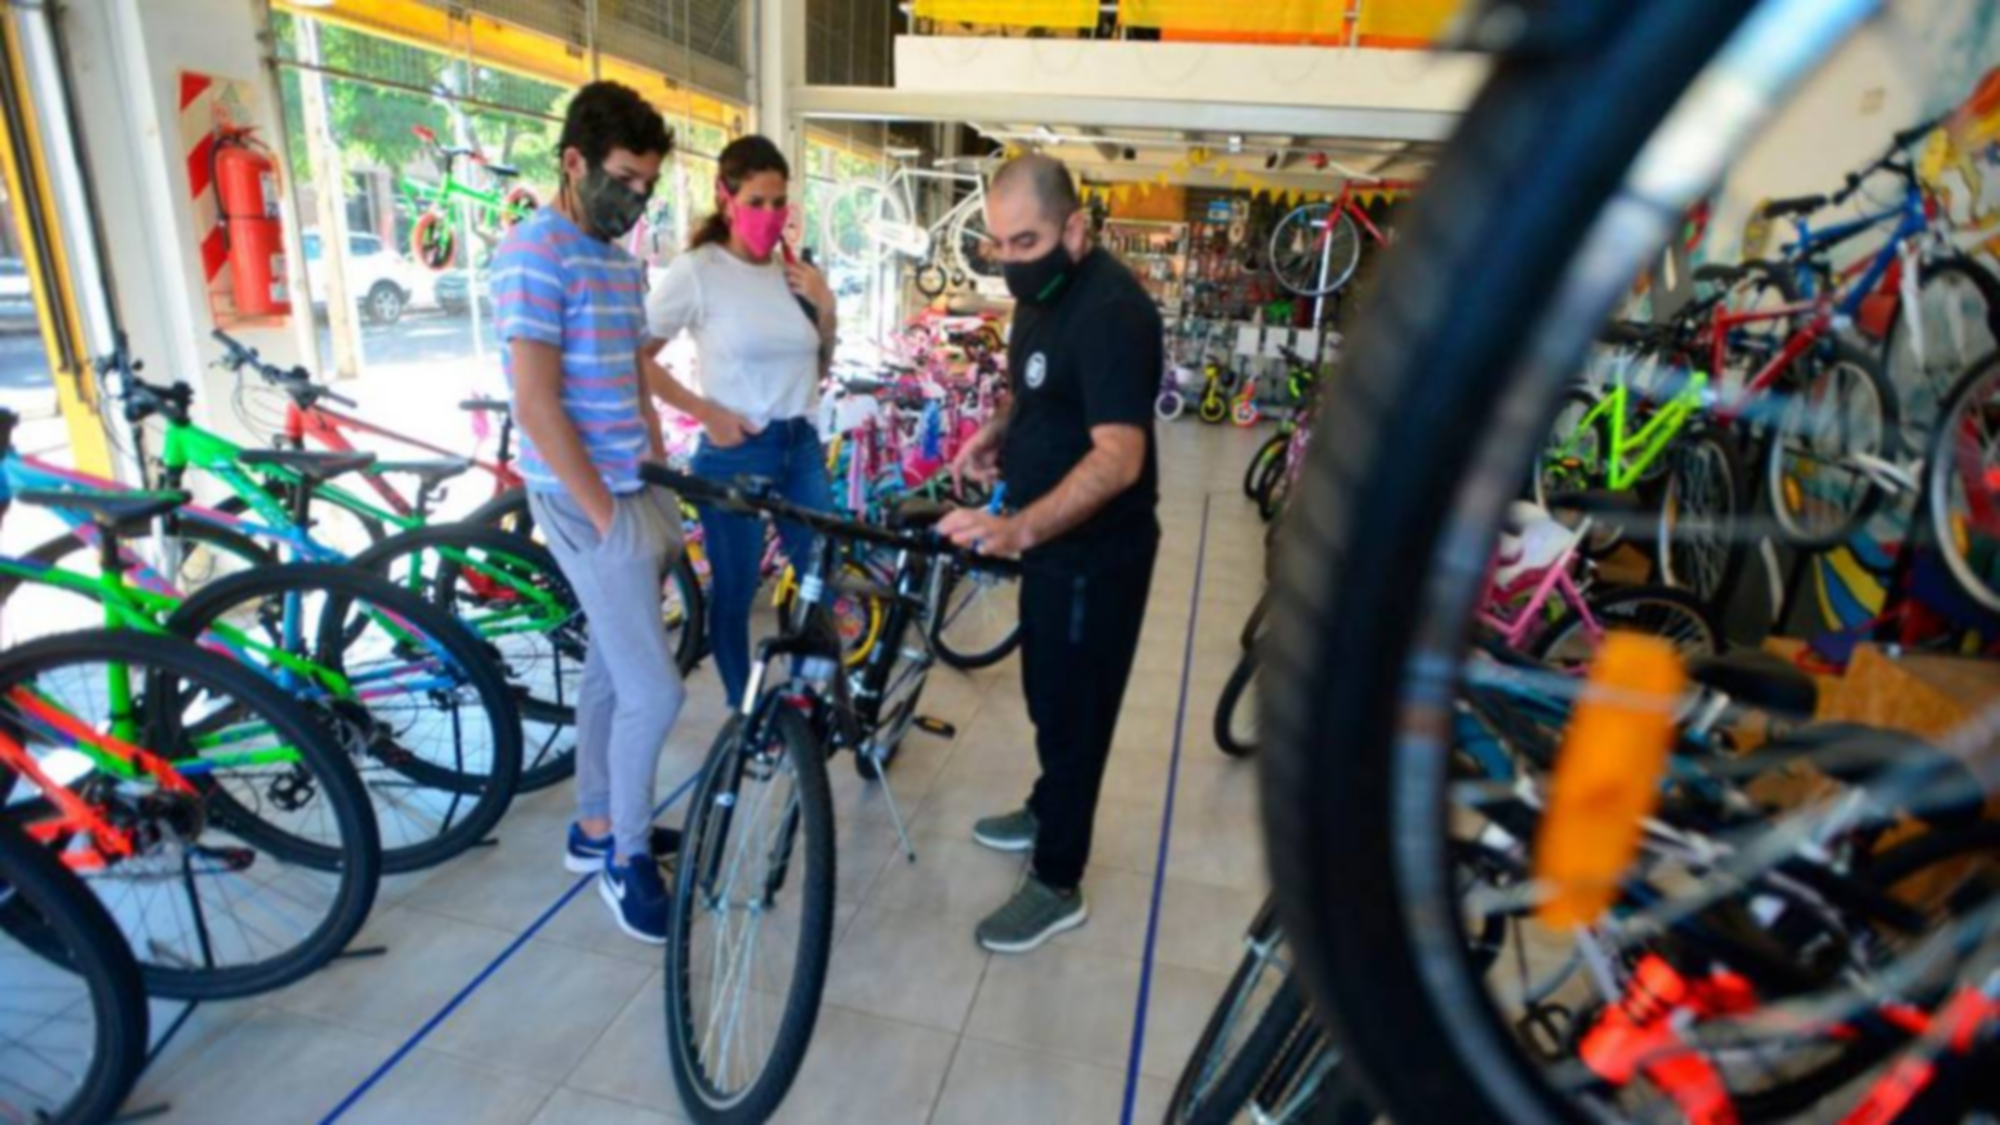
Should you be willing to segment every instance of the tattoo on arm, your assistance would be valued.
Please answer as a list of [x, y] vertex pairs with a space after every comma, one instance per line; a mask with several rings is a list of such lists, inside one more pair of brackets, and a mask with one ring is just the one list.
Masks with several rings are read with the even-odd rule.
[[1107, 425], [1092, 428], [1093, 448], [1051, 491], [1020, 514], [1030, 547], [1046, 543], [1083, 524], [1118, 496], [1136, 484], [1143, 471], [1147, 438], [1143, 428], [1127, 425]]

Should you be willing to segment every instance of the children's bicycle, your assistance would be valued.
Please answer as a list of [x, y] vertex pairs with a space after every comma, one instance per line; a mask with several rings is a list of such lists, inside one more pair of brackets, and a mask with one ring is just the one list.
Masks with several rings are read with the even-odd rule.
[[434, 272], [449, 269], [459, 256], [459, 235], [468, 216], [481, 234], [497, 237], [531, 214], [539, 206], [533, 191], [524, 185], [514, 185], [503, 190], [480, 190], [461, 180], [456, 173], [461, 159], [476, 165], [501, 185], [520, 175], [516, 167], [489, 162], [477, 148], [442, 145], [434, 131], [426, 126], [412, 126], [412, 131], [443, 165], [444, 175], [437, 185], [427, 185], [405, 178], [402, 190], [410, 213], [418, 216], [411, 232], [411, 253], [416, 260]]

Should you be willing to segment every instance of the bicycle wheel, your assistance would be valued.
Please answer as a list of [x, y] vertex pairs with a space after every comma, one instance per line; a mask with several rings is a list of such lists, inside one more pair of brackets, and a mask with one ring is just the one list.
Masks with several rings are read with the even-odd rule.
[[908, 226], [910, 218], [901, 199], [882, 184], [859, 182], [843, 187], [828, 202], [821, 218], [821, 242], [833, 265], [872, 264], [885, 252], [883, 231], [887, 228]]
[[1602, 636], [1590, 628], [1591, 619], [1603, 630], [1620, 630], [1664, 637], [1687, 658], [1720, 654], [1725, 642], [1703, 603], [1687, 591], [1663, 586], [1639, 586], [1592, 592], [1586, 596], [1590, 620], [1572, 608], [1537, 637], [1529, 651], [1537, 659], [1560, 668], [1582, 668], [1595, 654]]
[[1279, 433], [1267, 438], [1252, 457], [1246, 469], [1243, 482], [1243, 489], [1245, 497], [1255, 500], [1260, 490], [1259, 482], [1271, 461], [1282, 463], [1290, 438], [1290, 433]]
[[575, 706], [588, 647], [588, 621], [552, 555], [531, 541], [486, 527], [465, 523], [429, 526], [394, 536], [352, 560], [352, 566], [388, 578], [392, 585], [418, 594], [464, 623], [496, 654], [507, 681], [515, 691], [524, 729], [520, 791], [539, 789], [568, 777], [574, 770]]
[[950, 240], [956, 271], [974, 279], [997, 280], [1003, 276], [1002, 264], [997, 257], [998, 244], [987, 228], [984, 207], [973, 207], [961, 212], [950, 233]]
[[951, 278], [945, 269], [933, 262], [925, 262], [917, 267], [913, 277], [913, 283], [918, 292], [926, 298], [935, 298], [943, 294], [951, 283]]
[[[18, 823], [49, 840], [103, 902], [140, 961], [148, 993], [178, 999], [228, 999], [261, 993], [298, 980], [333, 958], [359, 930], [375, 897], [381, 852], [373, 811], [359, 780], [326, 731], [292, 700], [252, 670], [174, 638], [101, 630], [44, 638], [0, 656], [0, 731], [33, 770], [15, 769], [43, 789], [12, 807]], [[136, 756], [125, 745], [159, 759], [156, 769], [132, 769]], [[81, 801], [89, 816], [73, 815], [72, 800]], [[114, 702], [129, 684], [130, 705]]]
[[703, 1125], [740, 1125], [768, 1120], [783, 1101], [797, 1075], [816, 1025], [830, 952], [836, 869], [831, 799], [823, 750], [801, 714], [771, 697], [749, 724], [733, 716], [716, 740], [690, 807], [684, 831], [667, 957], [666, 1009], [670, 1059], [683, 1106]]
[[1184, 396], [1177, 391], [1169, 390], [1161, 393], [1155, 400], [1155, 416], [1163, 421], [1172, 421], [1177, 419], [1185, 412], [1186, 404]]
[[[886, 615], [882, 599], [871, 592], [884, 586], [873, 570], [861, 562], [851, 559], [843, 564], [829, 608], [842, 643], [844, 667], [858, 668], [869, 659], [882, 635]], [[796, 608], [797, 583], [795, 570], [788, 565], [778, 576], [773, 607], [781, 620], [790, 620]]]
[[1020, 643], [1019, 577], [968, 568], [956, 558], [941, 561], [945, 567], [939, 611], [931, 623], [930, 638], [941, 661], [956, 669], [967, 671], [993, 666], [1013, 653]]
[[398, 874], [433, 866], [484, 840], [509, 806], [519, 781], [523, 735], [519, 709], [499, 665], [461, 623], [417, 597], [365, 572], [343, 567], [298, 565], [272, 568], [211, 584], [184, 603], [166, 623], [171, 633], [230, 653], [290, 692], [334, 734], [369, 792], [383, 845], [383, 871]]
[[1655, 553], [1661, 579], [1668, 585], [1688, 590], [1707, 605], [1718, 608], [1732, 590], [1743, 561], [1743, 537], [1737, 522], [1743, 509], [1740, 497], [1743, 475], [1736, 450], [1726, 434], [1704, 430], [1683, 441], [1670, 455], [1674, 459], [1657, 519], [1658, 530]]
[[1254, 648], [1243, 654], [1224, 687], [1216, 707], [1213, 723], [1214, 734], [1219, 748], [1230, 757], [1241, 758], [1253, 755], [1258, 748], [1259, 707], [1257, 685], [1259, 661]]
[[0, 814], [0, 982], [0, 1090], [0, 1121], [57, 1125], [86, 1125], [111, 1119], [133, 1087], [145, 1063], [149, 1039], [149, 1012], [138, 965], [112, 919], [88, 889], [44, 848]]
[[432, 209], [419, 217], [411, 231], [411, 254], [413, 259], [431, 271], [442, 271], [450, 268], [456, 259], [457, 235], [449, 216]]
[[1303, 1033], [1310, 1020], [1302, 988], [1289, 972], [1290, 961], [1274, 904], [1267, 901], [1245, 935], [1246, 952], [1229, 985], [1210, 1016], [1179, 1079], [1167, 1111], [1167, 1125], [1225, 1125], [1234, 1121], [1288, 1041]]
[[1335, 214], [1331, 205], [1323, 203], [1301, 205], [1285, 216], [1274, 229], [1270, 243], [1270, 269], [1280, 284], [1293, 293], [1313, 297], [1335, 293], [1353, 276], [1361, 255], [1361, 235], [1352, 218], [1344, 211]]
[[1924, 263], [1914, 305], [1901, 300], [1880, 348], [1880, 366], [1900, 407], [1902, 425], [1901, 450], [1924, 450], [1949, 392], [1961, 375], [2000, 346], [2000, 279], [1969, 258], [1955, 255]]
[[1765, 496], [1783, 535], [1797, 546], [1818, 551], [1841, 543], [1876, 510], [1883, 496], [1870, 467], [1894, 461], [1901, 431], [1895, 396], [1871, 355], [1847, 341], [1835, 341], [1827, 358], [1803, 358], [1804, 379], [1790, 382], [1766, 449]]
[[1989, 610], [2000, 613], [2000, 354], [1990, 355], [1966, 372], [1946, 397], [1939, 421], [1930, 439], [1929, 454], [1925, 462], [1924, 507], [1932, 539], [1955, 583], [1964, 593]]
[[[1287, 534], [1266, 648], [1266, 735], [1261, 775], [1269, 857], [1285, 923], [1313, 998], [1391, 1119], [1403, 1124], [1593, 1120], [1595, 1108], [1527, 1051], [1466, 946], [1462, 890], [1450, 874], [1466, 795], [1453, 771], [1454, 684], [1470, 667], [1466, 648], [1506, 505], [1530, 476], [1557, 398], [1613, 302], [1674, 230], [1688, 197], [1706, 187], [1708, 163], [1690, 177], [1626, 178], [1644, 149], [1649, 173], [1676, 166], [1668, 142], [1738, 136], [1762, 101], [1698, 102], [1701, 111], [1647, 151], [1653, 132], [1754, 5], [1736, 0], [1632, 3], [1533, 52], [1502, 56], [1437, 168], [1383, 275], [1368, 322], [1352, 336], [1347, 372], [1321, 415], [1332, 432], [1315, 444]], [[1423, 442], [1440, 431], [1478, 435], [1448, 451]], [[1729, 55], [1734, 65], [1773, 58], [1758, 42]], [[1765, 73], [1758, 94], [1776, 97], [1786, 84]], [[1609, 80], [1620, 90], [1614, 103], [1594, 95]]]
[[1226, 395], [1217, 393], [1211, 388], [1199, 401], [1197, 414], [1201, 421], [1212, 425], [1219, 424], [1229, 417], [1230, 403]]

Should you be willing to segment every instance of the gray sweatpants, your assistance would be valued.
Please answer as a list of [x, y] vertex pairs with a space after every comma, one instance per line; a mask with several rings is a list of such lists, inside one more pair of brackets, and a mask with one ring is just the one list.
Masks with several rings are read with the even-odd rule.
[[532, 513], [588, 618], [589, 647], [576, 708], [576, 785], [579, 819], [610, 817], [618, 856], [627, 859], [648, 854], [658, 760], [683, 704], [686, 693], [660, 613], [662, 576], [684, 548], [677, 504], [662, 489], [650, 488], [615, 498], [616, 512], [609, 535], [600, 536], [591, 520], [568, 495], [529, 493]]

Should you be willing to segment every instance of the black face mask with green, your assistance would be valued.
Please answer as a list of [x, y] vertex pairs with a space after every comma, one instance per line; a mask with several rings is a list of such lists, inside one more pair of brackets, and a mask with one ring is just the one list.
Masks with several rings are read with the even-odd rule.
[[1077, 265], [1064, 244], [1059, 239], [1051, 251], [1039, 258], [1024, 262], [1008, 262], [1003, 265], [1003, 276], [1010, 292], [1019, 302], [1034, 305], [1045, 305], [1055, 302], [1067, 287]]
[[602, 166], [590, 168], [583, 179], [574, 186], [580, 214], [597, 237], [607, 241], [612, 241], [624, 236], [638, 223], [650, 201], [651, 194], [634, 191], [608, 174]]

